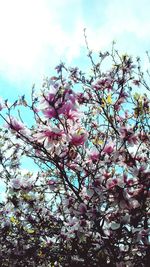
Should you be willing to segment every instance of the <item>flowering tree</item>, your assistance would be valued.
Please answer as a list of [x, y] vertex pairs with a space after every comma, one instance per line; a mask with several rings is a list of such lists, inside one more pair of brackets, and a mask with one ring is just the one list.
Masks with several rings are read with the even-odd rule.
[[[98, 59], [96, 63], [90, 50], [88, 55], [91, 61], [91, 74], [85, 74], [77, 68], [67, 68], [63, 63], [56, 67], [57, 74], [50, 78], [46, 78], [39, 94], [32, 89], [32, 101], [31, 105], [23, 96], [10, 105], [7, 101], [1, 101], [1, 116], [4, 120], [6, 129], [1, 136], [4, 141], [1, 147], [1, 169], [2, 177], [6, 184], [6, 199], [1, 205], [0, 217], [1, 223], [0, 229], [1, 233], [1, 252], [0, 256], [3, 266], [45, 266], [115, 266], [119, 267], [130, 266], [148, 266], [149, 254], [149, 205], [150, 195], [149, 186], [150, 182], [149, 157], [149, 86], [141, 69], [139, 57], [134, 64], [131, 57], [127, 55], [120, 56], [113, 46], [112, 51], [98, 54]], [[20, 159], [24, 155], [34, 160], [35, 164], [39, 166], [39, 171], [33, 174], [30, 170], [25, 172], [18, 167]], [[13, 115], [15, 109], [23, 106], [32, 113], [34, 119], [32, 128], [24, 122], [20, 112], [18, 117]], [[107, 71], [103, 70], [104, 63], [108, 59], [109, 67]], [[12, 153], [7, 157], [8, 148]], [[7, 116], [2, 112], [7, 109]]]

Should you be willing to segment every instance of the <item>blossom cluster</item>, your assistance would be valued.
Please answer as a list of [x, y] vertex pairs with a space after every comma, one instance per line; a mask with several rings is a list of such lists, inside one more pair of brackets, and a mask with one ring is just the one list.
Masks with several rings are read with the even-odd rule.
[[[108, 71], [102, 72], [99, 63], [92, 62], [92, 75], [86, 75], [77, 68], [66, 68], [63, 63], [56, 67], [57, 75], [50, 78], [45, 79], [42, 90], [38, 92], [32, 91], [32, 103], [26, 100], [24, 96], [11, 105], [4, 101], [0, 100], [1, 117], [5, 120], [5, 128], [2, 137], [7, 145], [13, 149], [13, 153], [8, 156], [1, 152], [1, 163], [3, 179], [6, 183], [6, 199], [2, 202], [0, 211], [1, 229], [1, 251], [0, 258], [3, 264], [7, 258], [23, 266], [32, 266], [29, 264], [37, 264], [37, 266], [70, 266], [114, 266], [118, 267], [143, 266], [148, 266], [149, 240], [150, 235], [149, 224], [150, 183], [149, 154], [149, 101], [148, 94], [149, 88], [139, 68], [139, 58], [135, 66], [131, 57], [127, 55], [120, 56], [114, 49], [113, 53], [99, 54], [100, 61], [108, 57], [112, 60], [112, 65]], [[31, 112], [34, 118], [32, 128], [25, 124], [22, 118], [16, 118], [13, 114], [13, 110], [23, 106]], [[35, 175], [29, 171], [23, 173], [19, 163], [23, 156], [33, 159], [39, 170]], [[143, 95], [136, 92], [140, 86], [144, 91]], [[12, 168], [15, 156], [17, 164]], [[7, 116], [2, 113], [8, 109]], [[3, 144], [0, 150], [6, 150]]]

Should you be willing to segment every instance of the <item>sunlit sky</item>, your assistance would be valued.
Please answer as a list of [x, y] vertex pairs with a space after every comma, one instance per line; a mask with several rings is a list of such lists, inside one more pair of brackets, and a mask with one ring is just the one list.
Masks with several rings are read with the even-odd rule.
[[53, 0], [0, 0], [0, 95], [5, 98], [13, 99], [22, 94], [29, 94], [33, 83], [35, 83], [37, 88], [41, 85], [44, 76], [51, 76], [52, 69], [61, 61], [65, 61], [70, 65], [83, 65], [83, 59], [86, 55], [85, 43], [82, 29], [87, 28], [88, 41], [91, 49], [95, 51], [104, 50], [111, 46], [113, 40], [117, 41], [117, 48], [125, 52], [143, 57], [146, 50], [150, 48], [150, 0]]
[[[77, 64], [82, 67], [87, 67], [84, 60], [87, 54], [83, 32], [84, 27], [87, 29], [88, 41], [90, 48], [94, 51], [104, 51], [110, 47], [113, 40], [117, 41], [117, 47], [122, 53], [126, 52], [135, 56], [139, 55], [145, 59], [145, 51], [150, 51], [150, 0], [0, 0], [0, 96], [5, 99], [14, 100], [19, 96], [25, 94], [29, 97], [33, 83], [35, 83], [37, 89], [40, 89], [44, 76], [52, 76], [53, 68], [62, 61], [71, 66], [76, 66]], [[146, 67], [147, 65], [146, 59], [143, 60]], [[31, 169], [33, 165], [28, 163]]]

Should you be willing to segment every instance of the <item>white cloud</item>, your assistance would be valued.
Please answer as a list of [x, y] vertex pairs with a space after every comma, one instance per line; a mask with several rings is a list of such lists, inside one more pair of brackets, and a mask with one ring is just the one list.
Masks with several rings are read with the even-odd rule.
[[61, 24], [61, 14], [65, 15], [65, 9], [70, 1], [66, 0], [61, 1], [33, 0], [4, 0], [6, 1], [0, 0], [0, 33], [1, 37], [0, 46], [0, 72], [8, 78], [13, 80], [27, 77], [32, 79], [39, 74], [43, 74], [47, 66], [54, 62], [57, 64], [56, 60], [65, 55], [67, 60], [79, 53], [79, 48], [81, 44], [79, 36], [80, 34], [80, 26], [82, 29], [82, 22], [75, 23], [74, 33], [66, 32]]
[[[46, 30], [44, 26], [47, 24], [50, 24], [50, 19], [46, 11], [46, 7], [38, 4], [38, 0], [36, 6], [34, 1], [10, 1], [6, 0], [0, 2], [0, 30], [1, 34], [0, 51], [0, 58], [1, 62], [0, 66], [1, 70], [13, 76], [16, 72], [26, 71], [30, 71], [34, 65], [37, 59], [40, 55], [43, 44], [46, 43]], [[46, 16], [40, 16], [43, 12]]]
[[33, 82], [39, 78], [41, 80], [43, 76], [51, 66], [58, 64], [60, 60], [71, 63], [74, 58], [80, 56], [81, 48], [85, 46], [83, 34], [83, 27], [87, 28], [88, 41], [91, 48], [96, 51], [102, 49], [107, 49], [113, 40], [117, 38], [117, 48], [137, 53], [147, 50], [150, 40], [149, 31], [150, 25], [149, 12], [150, 4], [149, 0], [106, 0], [102, 3], [98, 0], [93, 1], [75, 0], [14, 0], [0, 0], [0, 73], [8, 79], [14, 82], [28, 80]]

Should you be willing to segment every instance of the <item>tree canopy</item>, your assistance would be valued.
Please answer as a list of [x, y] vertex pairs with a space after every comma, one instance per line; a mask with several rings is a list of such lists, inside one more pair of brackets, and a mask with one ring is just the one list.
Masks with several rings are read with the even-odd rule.
[[[0, 202], [0, 258], [2, 266], [114, 266], [118, 267], [131, 266], [148, 266], [150, 233], [149, 226], [150, 193], [149, 144], [150, 139], [149, 132], [149, 72], [143, 72], [139, 58], [135, 59], [128, 55], [120, 55], [113, 44], [111, 52], [100, 53], [95, 57], [88, 48], [88, 56], [90, 60], [89, 72], [85, 73], [77, 67], [67, 67], [63, 62], [57, 66], [55, 75], [44, 80], [42, 88], [39, 92], [32, 87], [31, 102], [23, 95], [12, 104], [7, 100], [0, 100], [0, 115], [4, 122], [4, 126], [0, 133], [0, 165], [1, 180], [5, 185], [5, 199]], [[21, 161], [23, 157], [33, 159], [38, 169], [33, 172], [21, 169]], [[23, 113], [24, 108], [28, 110], [29, 115], [32, 119], [32, 125], [28, 126], [28, 117], [24, 118]]]

